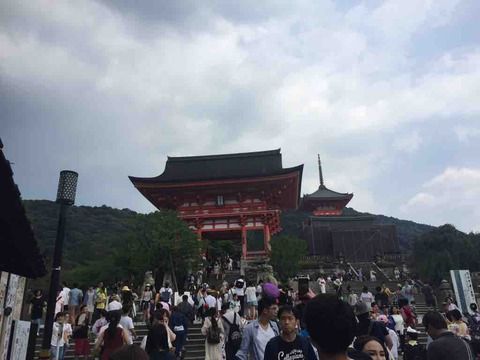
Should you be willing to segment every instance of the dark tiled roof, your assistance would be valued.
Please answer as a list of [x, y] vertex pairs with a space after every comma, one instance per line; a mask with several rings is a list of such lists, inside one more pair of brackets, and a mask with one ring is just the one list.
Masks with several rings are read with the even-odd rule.
[[40, 277], [46, 274], [46, 270], [43, 257], [41, 255], [29, 221], [27, 219], [18, 188], [13, 180], [13, 173], [10, 164], [3, 154], [1, 142], [0, 140], [0, 242], [2, 245], [2, 251], [0, 251], [0, 271], [5, 271], [31, 278], [35, 278]]
[[327, 188], [326, 186], [322, 185], [320, 186], [319, 186], [318, 190], [311, 194], [307, 195], [304, 196], [304, 199], [313, 200], [332, 200], [351, 199], [353, 196], [353, 194], [347, 193], [342, 193], [336, 192]]
[[150, 178], [130, 177], [130, 180], [134, 183], [138, 182], [147, 183], [160, 183], [181, 182], [235, 178], [244, 178], [285, 174], [294, 171], [302, 171], [303, 165], [291, 168], [283, 168], [280, 149], [275, 150], [254, 152], [200, 156], [178, 157], [168, 157], [164, 172], [159, 176]]

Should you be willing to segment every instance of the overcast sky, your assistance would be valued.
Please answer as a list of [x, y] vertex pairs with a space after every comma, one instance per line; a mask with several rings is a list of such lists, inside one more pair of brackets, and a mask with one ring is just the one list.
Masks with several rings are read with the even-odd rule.
[[167, 156], [198, 155], [263, 150], [281, 148], [284, 167], [305, 164], [301, 193], [312, 193], [318, 186], [316, 154], [321, 153], [326, 184], [332, 190], [355, 193], [350, 205], [360, 211], [368, 211], [435, 225], [450, 223], [465, 231], [480, 230], [480, 1], [430, 0], [342, 1], [158, 1], [58, 1], [8, 0], [0, 2], [0, 133], [7, 158], [14, 163], [15, 178], [25, 199], [55, 199], [59, 169], [73, 169], [80, 173], [76, 204], [109, 206], [147, 212], [154, 208], [134, 189], [127, 176], [156, 176], [163, 171]]

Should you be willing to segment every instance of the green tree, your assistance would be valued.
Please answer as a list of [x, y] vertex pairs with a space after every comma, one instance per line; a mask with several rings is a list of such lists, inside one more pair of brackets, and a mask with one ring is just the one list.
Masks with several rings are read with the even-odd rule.
[[478, 271], [480, 267], [478, 260], [480, 253], [480, 238], [479, 234], [466, 234], [458, 230], [452, 225], [446, 224], [420, 236], [414, 243], [414, 254], [415, 265], [420, 275], [424, 280], [431, 281], [435, 284], [439, 284], [442, 279], [448, 276], [449, 270], [456, 269], [468, 269], [472, 271]]
[[280, 236], [273, 237], [271, 244], [272, 247], [270, 263], [281, 281], [287, 281], [289, 277], [295, 276], [300, 268], [299, 263], [302, 258], [307, 254], [307, 249], [306, 242], [303, 240], [292, 236], [282, 235]]
[[[167, 272], [173, 272], [176, 277], [178, 286], [182, 287], [185, 276], [198, 264], [201, 245], [196, 236], [188, 227], [185, 222], [180, 219], [174, 211], [163, 211], [149, 214], [142, 218], [140, 226], [140, 233], [136, 240], [136, 256], [140, 256], [142, 265], [144, 270], [153, 270], [158, 277]], [[131, 263], [137, 268], [138, 263], [135, 257]]]

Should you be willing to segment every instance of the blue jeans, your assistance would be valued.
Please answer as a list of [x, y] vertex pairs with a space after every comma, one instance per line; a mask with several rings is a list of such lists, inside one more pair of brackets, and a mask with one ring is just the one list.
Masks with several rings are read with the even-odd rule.
[[187, 335], [187, 331], [174, 331], [175, 335], [176, 335], [175, 346], [175, 354], [178, 356], [183, 349], [184, 345], [185, 344]]
[[33, 319], [31, 320], [32, 324], [37, 324], [37, 336], [39, 335], [40, 327], [42, 324], [42, 318], [37, 318], [39, 319]]
[[58, 351], [58, 358], [59, 360], [63, 359], [64, 353], [64, 346], [62, 346], [56, 347], [58, 346], [51, 345], [51, 358], [52, 360], [56, 360], [57, 358], [57, 349]]

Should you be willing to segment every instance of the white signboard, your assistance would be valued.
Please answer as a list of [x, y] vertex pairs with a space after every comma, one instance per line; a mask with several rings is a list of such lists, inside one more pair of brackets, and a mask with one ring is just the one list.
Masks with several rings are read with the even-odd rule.
[[470, 306], [471, 303], [476, 303], [476, 300], [473, 286], [469, 270], [451, 270], [450, 272], [452, 283], [453, 288], [455, 293], [457, 303], [459, 308], [462, 313], [472, 313]]
[[24, 277], [19, 277], [17, 284], [17, 289], [15, 299], [15, 303], [13, 309], [13, 320], [17, 320], [21, 318], [21, 313], [23, 302], [23, 297], [25, 289], [26, 282], [26, 278]]
[[[9, 341], [13, 315], [13, 313], [7, 317], [3, 319], [3, 331], [0, 337], [3, 340], [1, 344], [1, 348], [0, 359], [7, 360], [8, 347]], [[18, 283], [20, 277], [14, 274], [10, 274], [9, 282], [7, 292], [5, 303], [5, 307], [11, 307], [13, 312], [14, 309]]]
[[[0, 277], [0, 309], [3, 310], [4, 308], [4, 304], [7, 290], [8, 274], [7, 272], [1, 272]], [[0, 339], [2, 338], [1, 335], [1, 330], [3, 327], [3, 311], [0, 311]], [[0, 353], [2, 348], [0, 343]]]
[[14, 333], [11, 353], [9, 358], [12, 360], [23, 360], [26, 358], [28, 347], [29, 338], [30, 330], [31, 323], [28, 321], [24, 321], [16, 320], [14, 327]]

